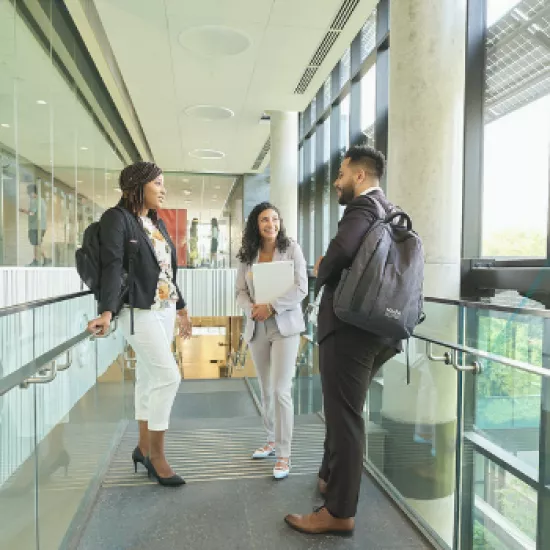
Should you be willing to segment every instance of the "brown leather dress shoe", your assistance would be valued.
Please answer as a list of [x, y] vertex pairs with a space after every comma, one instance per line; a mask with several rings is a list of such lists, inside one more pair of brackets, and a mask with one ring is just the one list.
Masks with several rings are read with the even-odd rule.
[[331, 515], [327, 509], [323, 506], [315, 510], [312, 514], [304, 515], [298, 515], [290, 514], [285, 517], [285, 522], [292, 528], [297, 531], [308, 534], [328, 534], [342, 536], [352, 536], [354, 528], [354, 518], [337, 518]]
[[318, 489], [321, 495], [325, 496], [327, 489], [327, 482], [321, 478], [319, 476], [318, 481]]

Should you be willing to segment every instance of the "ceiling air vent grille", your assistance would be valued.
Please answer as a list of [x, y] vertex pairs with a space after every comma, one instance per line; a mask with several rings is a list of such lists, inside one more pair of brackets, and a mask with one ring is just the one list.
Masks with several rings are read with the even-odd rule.
[[327, 56], [330, 50], [336, 41], [340, 33], [338, 31], [334, 31], [330, 30], [325, 36], [321, 44], [317, 50], [310, 63], [310, 65], [319, 66]]
[[270, 151], [271, 139], [269, 137], [259, 154], [252, 167], [252, 170], [259, 170], [259, 169], [268, 153]]
[[346, 0], [342, 5], [331, 26], [331, 29], [336, 30], [343, 30], [357, 6], [360, 0]]
[[304, 94], [316, 73], [326, 58], [360, 1], [361, 0], [344, 0], [330, 27], [310, 61], [301, 77], [299, 82], [294, 92], [296, 94]]
[[298, 85], [295, 90], [295, 93], [302, 94], [304, 93], [317, 71], [319, 67], [308, 67], [303, 74], [301, 79]]

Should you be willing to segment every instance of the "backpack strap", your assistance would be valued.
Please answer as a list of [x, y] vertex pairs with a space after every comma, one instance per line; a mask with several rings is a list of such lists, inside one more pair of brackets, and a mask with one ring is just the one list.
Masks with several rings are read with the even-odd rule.
[[376, 212], [378, 216], [379, 219], [383, 220], [386, 218], [387, 214], [386, 210], [377, 198], [368, 194], [367, 194], [367, 196], [374, 204], [376, 208]]
[[121, 207], [117, 207], [122, 213], [124, 218], [128, 236], [130, 237], [127, 244], [127, 249], [129, 262], [128, 279], [130, 314], [130, 334], [134, 336], [134, 262], [138, 247], [138, 241], [137, 236], [133, 228], [133, 218], [127, 210]]

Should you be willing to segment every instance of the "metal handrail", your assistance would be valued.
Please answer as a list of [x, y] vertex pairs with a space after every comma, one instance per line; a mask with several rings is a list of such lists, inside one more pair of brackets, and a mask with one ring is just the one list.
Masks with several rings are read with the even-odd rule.
[[425, 297], [424, 301], [428, 303], [434, 303], [447, 305], [460, 306], [475, 309], [482, 309], [505, 313], [510, 313], [518, 315], [528, 315], [537, 317], [550, 318], [550, 310], [544, 309], [531, 308], [515, 307], [489, 303], [456, 299], [452, 299], [433, 297]]
[[32, 301], [2, 308], [0, 308], [0, 317], [4, 317], [10, 315], [24, 311], [32, 310], [41, 307], [85, 296], [92, 294], [92, 291], [87, 290], [58, 296], [50, 298]]
[[[437, 345], [441, 347], [449, 349], [455, 352], [467, 354], [479, 358], [485, 359], [521, 370], [528, 373], [535, 374], [546, 377], [550, 377], [550, 369], [546, 369], [539, 367], [520, 361], [508, 358], [478, 349], [451, 343], [428, 337], [414, 334], [413, 337], [433, 345]], [[441, 358], [435, 356], [433, 360], [442, 361], [457, 368], [452, 359], [452, 355], [446, 354]], [[475, 371], [474, 368], [465, 367], [466, 369]], [[464, 370], [464, 367], [456, 369], [459, 370]]]
[[[70, 359], [70, 350], [83, 341], [87, 339], [93, 339], [97, 336], [84, 329], [84, 331], [36, 358], [21, 367], [17, 370], [0, 379], [0, 397], [16, 387], [27, 388], [30, 383], [47, 383], [54, 380], [58, 371], [69, 369], [72, 363]], [[55, 363], [56, 359], [67, 353], [67, 362], [58, 368]], [[109, 330], [105, 336], [112, 334], [118, 327], [116, 318], [111, 325]]]
[[[524, 315], [529, 315], [546, 318], [550, 318], [550, 310], [544, 309], [508, 306], [497, 304], [493, 304], [486, 302], [473, 301], [460, 299], [452, 299], [428, 296], [424, 296], [424, 301], [428, 303], [435, 303], [447, 305], [460, 306], [475, 309], [479, 309], [492, 310], [496, 312], [508, 313]], [[308, 266], [308, 278], [313, 279], [317, 278], [312, 273], [313, 268]]]
[[[523, 362], [467, 346], [452, 343], [421, 335], [413, 334], [413, 337], [427, 343], [427, 357], [433, 361], [442, 362], [458, 371], [468, 372], [469, 371], [477, 374], [481, 372], [481, 365], [476, 360], [470, 365], [461, 365], [458, 360], [458, 354], [463, 353], [478, 358], [484, 359], [515, 368], [522, 371], [546, 377], [550, 377], [550, 369], [546, 369]], [[444, 353], [442, 356], [435, 356], [432, 352], [432, 345], [436, 345], [452, 351]], [[304, 334], [303, 336], [315, 345], [319, 344], [310, 337]]]

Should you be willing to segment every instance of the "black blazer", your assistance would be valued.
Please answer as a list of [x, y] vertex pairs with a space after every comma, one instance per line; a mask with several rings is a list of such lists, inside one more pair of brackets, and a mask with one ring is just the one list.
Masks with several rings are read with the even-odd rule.
[[[350, 267], [362, 241], [364, 236], [378, 217], [376, 206], [370, 197], [375, 197], [387, 212], [392, 206], [385, 196], [382, 190], [375, 190], [368, 194], [356, 197], [346, 208], [338, 226], [337, 234], [331, 241], [324, 257], [320, 264], [315, 289], [315, 296], [324, 285], [323, 294], [319, 305], [317, 334], [319, 343], [339, 328], [348, 326], [335, 315], [333, 307], [334, 293], [341, 277], [342, 271]], [[386, 344], [401, 351], [401, 342], [383, 339]]]
[[[151, 242], [140, 222], [133, 216], [126, 220], [124, 214], [117, 208], [109, 208], [102, 216], [100, 220], [100, 239], [101, 277], [99, 308], [100, 314], [106, 311], [117, 312], [121, 287], [121, 277], [124, 271], [128, 272], [129, 262], [128, 251], [128, 244], [131, 239], [137, 238], [138, 243], [134, 258], [134, 307], [141, 309], [150, 309], [154, 301], [160, 272], [160, 267]], [[176, 250], [163, 222], [159, 217], [158, 222], [159, 229], [170, 246], [172, 251], [173, 282], [176, 287], [179, 299], [176, 304], [176, 309], [181, 309], [186, 306], [176, 282], [177, 262]], [[128, 234], [128, 220], [132, 225], [132, 234]], [[128, 296], [124, 302], [128, 303]]]

